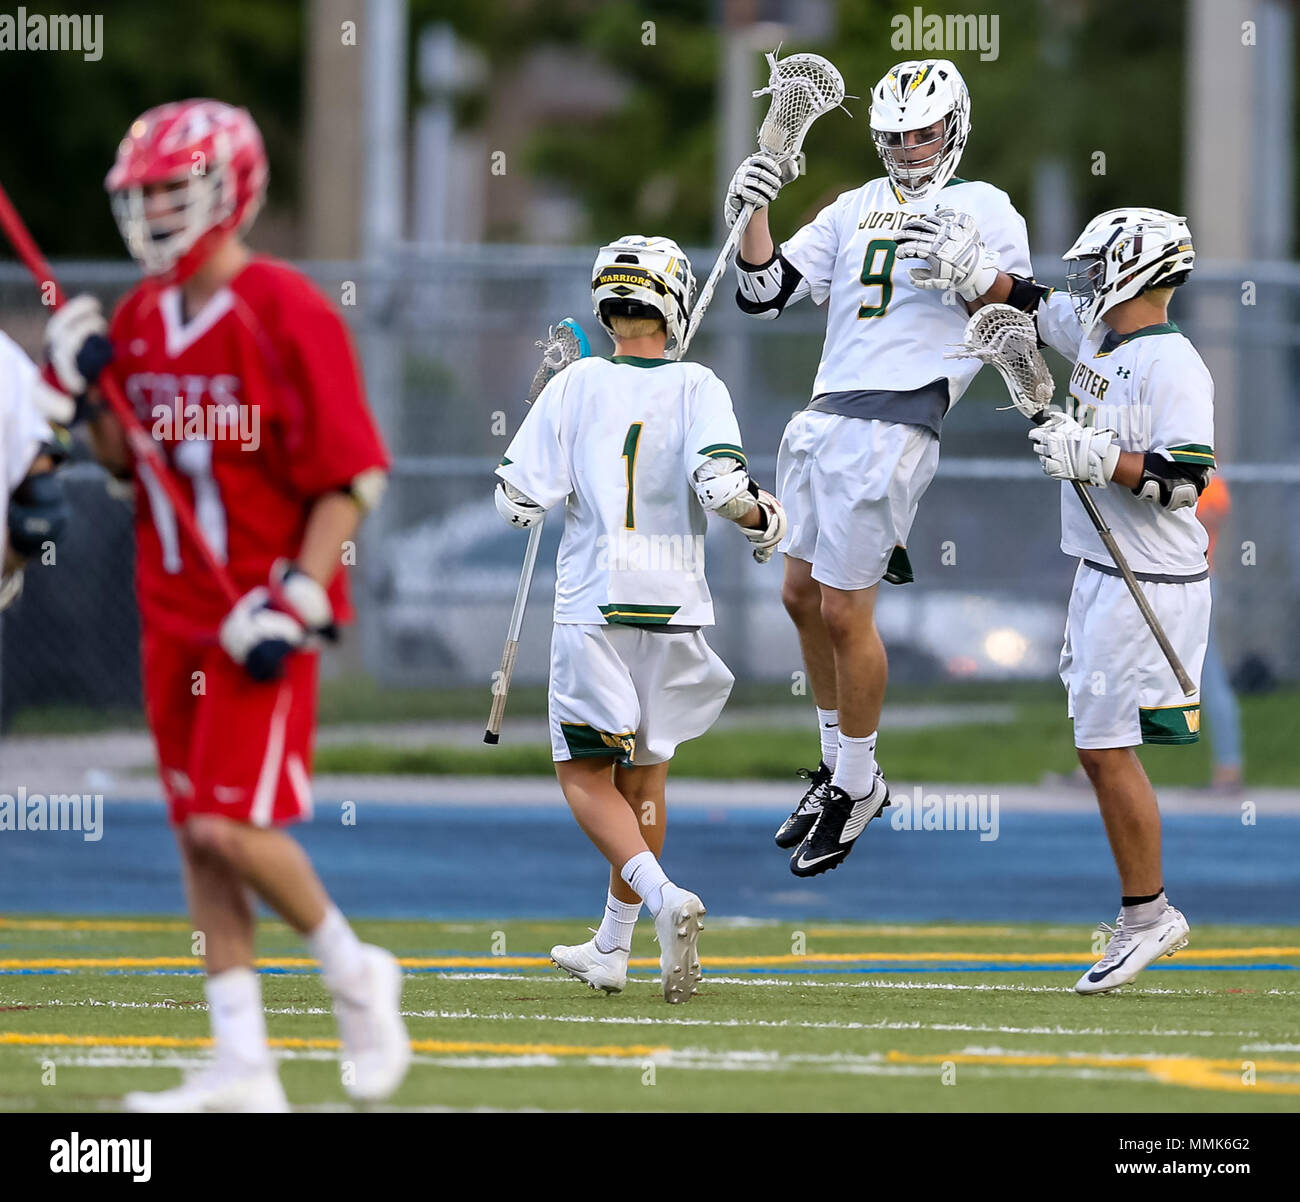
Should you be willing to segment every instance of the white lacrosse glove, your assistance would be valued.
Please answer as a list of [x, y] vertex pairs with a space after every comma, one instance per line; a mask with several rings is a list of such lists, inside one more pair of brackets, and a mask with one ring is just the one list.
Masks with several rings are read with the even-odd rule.
[[335, 643], [339, 637], [339, 630], [327, 591], [312, 577], [305, 572], [295, 563], [286, 559], [278, 559], [273, 565], [270, 575], [270, 589], [273, 605], [293, 616], [309, 635]]
[[545, 516], [545, 510], [508, 482], [500, 481], [495, 489], [494, 498], [497, 510], [506, 521], [518, 528], [529, 528], [541, 522]]
[[81, 294], [67, 301], [51, 315], [46, 327], [45, 338], [47, 357], [62, 388], [73, 398], [83, 396], [112, 357], [112, 348], [107, 336], [108, 328], [99, 300], [90, 294]]
[[998, 269], [995, 256], [985, 248], [975, 222], [970, 216], [947, 209], [937, 209], [932, 213], [912, 217], [902, 227], [896, 241], [898, 258], [923, 259], [926, 266], [910, 269], [911, 282], [919, 289], [953, 291], [970, 303], [988, 291], [996, 281]]
[[757, 208], [767, 207], [774, 201], [781, 188], [797, 176], [798, 168], [793, 159], [780, 163], [768, 155], [757, 153], [750, 156], [740, 164], [730, 181], [724, 203], [724, 215], [729, 229], [734, 225], [745, 205], [752, 204]]
[[756, 498], [763, 521], [761, 525], [753, 528], [741, 527], [743, 533], [753, 546], [753, 557], [760, 564], [769, 562], [777, 546], [785, 535], [787, 526], [785, 511], [775, 496], [763, 489], [759, 489]]
[[1121, 452], [1116, 431], [1083, 426], [1070, 416], [1059, 412], [1051, 412], [1044, 423], [1032, 428], [1028, 435], [1045, 474], [1051, 478], [1065, 481], [1076, 480], [1105, 488], [1115, 471]]
[[305, 644], [307, 633], [301, 623], [288, 613], [273, 608], [270, 590], [262, 585], [244, 595], [228, 613], [219, 630], [219, 644], [235, 662], [243, 666], [253, 680], [260, 682], [275, 680], [282, 675], [285, 660]]

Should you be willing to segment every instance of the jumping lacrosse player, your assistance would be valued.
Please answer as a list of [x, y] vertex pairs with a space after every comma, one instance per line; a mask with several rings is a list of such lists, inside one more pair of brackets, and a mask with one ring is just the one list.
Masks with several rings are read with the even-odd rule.
[[1072, 481], [1085, 481], [1180, 661], [1198, 688], [1211, 611], [1206, 531], [1196, 516], [1196, 502], [1213, 472], [1213, 379], [1192, 344], [1167, 317], [1174, 289], [1188, 280], [1195, 258], [1186, 220], [1152, 208], [1123, 208], [1094, 217], [1065, 256], [1069, 294], [1051, 292], [1037, 305], [1038, 336], [1073, 362], [1066, 413], [1054, 413], [1028, 433], [1047, 476], [1063, 481], [1061, 550], [1080, 560], [1071, 595], [1059, 674], [1066, 686], [1078, 757], [1094, 788], [1121, 881], [1121, 911], [1103, 956], [1074, 986], [1080, 994], [1101, 993], [1129, 983], [1150, 963], [1187, 945], [1188, 923], [1164, 894], [1157, 798], [1134, 748], [1142, 744], [1190, 744], [1199, 738], [1199, 693], [1186, 697], [1074, 491]]
[[702, 629], [715, 621], [704, 569], [704, 543], [708, 512], [738, 522], [760, 562], [767, 562], [784, 532], [784, 513], [775, 498], [751, 482], [728, 390], [707, 368], [668, 357], [680, 345], [696, 284], [688, 260], [673, 240], [632, 235], [601, 248], [593, 267], [593, 309], [615, 343], [613, 359], [580, 358], [547, 383], [497, 467], [496, 507], [513, 526], [531, 527], [564, 502], [564, 532], [558, 556], [549, 695], [552, 748], [558, 779], [577, 822], [612, 866], [605, 915], [592, 941], [551, 949], [554, 962], [571, 975], [610, 994], [624, 989], [634, 927], [644, 900], [656, 922], [665, 1000], [688, 1002], [700, 978], [697, 941], [705, 908], [698, 896], [670, 882], [658, 860], [665, 834], [665, 783], [676, 746], [707, 731], [723, 708], [734, 678], [705, 640]]
[[12, 604], [22, 591], [25, 565], [33, 559], [42, 560], [60, 537], [67, 524], [69, 512], [62, 481], [55, 470], [67, 455], [63, 445], [57, 440], [49, 420], [67, 424], [75, 411], [68, 398], [45, 383], [35, 363], [6, 335], [0, 333], [0, 496], [5, 502], [6, 521], [0, 533], [0, 612]]
[[259, 131], [246, 111], [207, 99], [152, 108], [131, 125], [105, 182], [125, 243], [147, 277], [120, 302], [109, 328], [92, 296], [74, 297], [50, 319], [47, 336], [50, 362], [65, 392], [91, 398], [100, 371], [112, 372], [146, 428], [159, 439], [210, 547], [244, 596], [232, 608], [191, 545], [178, 536], [177, 514], [150, 468], [137, 464], [118, 422], [103, 410], [90, 423], [97, 456], [112, 474], [135, 477], [136, 557], [146, 711], [180, 851], [191, 918], [204, 937], [208, 1002], [215, 1048], [214, 1063], [173, 1090], [128, 1095], [127, 1108], [146, 1111], [283, 1110], [288, 1108], [269, 1049], [254, 954], [256, 895], [302, 935], [320, 964], [342, 1035], [343, 1086], [357, 1099], [381, 1099], [394, 1092], [411, 1055], [399, 1008], [401, 972], [392, 955], [360, 942], [326, 893], [307, 857], [284, 827], [311, 814], [310, 776], [319, 644], [352, 616], [342, 559], [362, 517], [381, 493], [388, 459], [364, 398], [358, 367], [343, 320], [307, 280], [282, 262], [250, 254], [241, 237], [263, 200], [268, 166]]
[[[971, 310], [994, 300], [1020, 305], [1038, 294], [1024, 291], [1031, 271], [1025, 224], [1005, 193], [986, 183], [964, 181], [954, 176], [970, 129], [969, 94], [957, 69], [947, 59], [899, 63], [872, 91], [870, 130], [887, 175], [844, 193], [777, 249], [770, 232], [766, 207], [760, 207], [739, 242], [737, 303], [745, 313], [770, 320], [804, 295], [829, 305], [826, 338], [810, 404], [787, 425], [778, 455], [778, 495], [788, 515], [783, 601], [797, 628], [817, 710], [822, 758], [800, 803], [775, 834], [778, 847], [793, 848], [791, 872], [811, 877], [839, 866], [871, 819], [888, 803], [889, 791], [875, 755], [887, 677], [887, 656], [874, 622], [878, 584], [913, 580], [905, 545], [919, 502], [938, 466], [940, 421], [969, 385], [979, 364], [944, 362], [944, 346], [959, 339]], [[729, 223], [748, 205], [768, 206], [792, 175], [759, 153], [736, 169], [725, 203]], [[904, 272], [895, 262], [911, 258], [925, 262]]]

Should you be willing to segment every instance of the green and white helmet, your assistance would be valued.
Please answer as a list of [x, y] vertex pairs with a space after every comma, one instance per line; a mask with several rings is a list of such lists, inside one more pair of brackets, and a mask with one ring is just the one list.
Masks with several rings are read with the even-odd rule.
[[[970, 99], [964, 80], [953, 62], [945, 59], [903, 61], [891, 68], [873, 88], [870, 112], [870, 130], [875, 147], [896, 190], [907, 200], [922, 200], [938, 192], [955, 174], [970, 132]], [[904, 147], [904, 133], [929, 128], [942, 119], [943, 135], [922, 147]]]
[[608, 333], [613, 334], [609, 319], [614, 316], [641, 317], [659, 315], [664, 321], [668, 337], [666, 349], [671, 352], [679, 346], [686, 329], [695, 289], [695, 280], [689, 260], [677, 243], [669, 238], [627, 235], [601, 248], [593, 265], [592, 286], [594, 312]]
[[1150, 288], [1175, 286], [1184, 282], [1196, 259], [1187, 219], [1155, 208], [1129, 207], [1106, 211], [1093, 218], [1063, 257], [1067, 265], [1067, 284], [1074, 307], [1086, 332], [1091, 332], [1106, 312], [1118, 304], [1135, 297]]

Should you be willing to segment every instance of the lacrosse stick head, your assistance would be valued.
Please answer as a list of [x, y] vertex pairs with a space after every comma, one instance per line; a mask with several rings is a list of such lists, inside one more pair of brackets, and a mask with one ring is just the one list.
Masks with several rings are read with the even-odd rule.
[[1006, 304], [994, 304], [982, 307], [973, 314], [966, 326], [961, 344], [946, 354], [944, 358], [972, 358], [993, 366], [1002, 376], [1008, 388], [1013, 406], [1032, 420], [1044, 413], [1051, 404], [1054, 388], [1052, 376], [1038, 345], [1036, 324], [1030, 314]]
[[768, 85], [753, 94], [771, 96], [769, 110], [760, 128], [758, 138], [761, 151], [781, 163], [799, 154], [808, 129], [817, 118], [842, 104], [845, 94], [844, 82], [838, 70], [827, 59], [814, 54], [793, 54], [779, 60], [775, 51], [766, 54], [770, 74]]
[[546, 340], [538, 340], [534, 345], [543, 351], [542, 361], [534, 376], [526, 399], [528, 404], [532, 404], [554, 376], [574, 361], [590, 356], [592, 349], [585, 333], [574, 318], [564, 318], [549, 330]]

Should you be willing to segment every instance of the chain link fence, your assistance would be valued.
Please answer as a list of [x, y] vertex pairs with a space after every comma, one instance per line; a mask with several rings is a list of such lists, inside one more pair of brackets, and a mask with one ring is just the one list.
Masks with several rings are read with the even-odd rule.
[[[364, 360], [370, 398], [395, 460], [389, 494], [366, 526], [355, 574], [359, 627], [327, 666], [335, 675], [365, 675], [384, 686], [487, 686], [498, 661], [525, 540], [500, 522], [491, 500], [492, 470], [524, 412], [523, 399], [547, 325], [572, 314], [586, 327], [599, 354], [609, 345], [589, 310], [589, 252], [508, 246], [444, 250], [408, 247], [381, 265], [309, 264], [306, 269], [349, 318]], [[932, 680], [967, 677], [1046, 678], [1054, 674], [1073, 564], [1058, 552], [1058, 495], [1028, 454], [1023, 419], [1008, 411], [999, 378], [984, 371], [946, 423], [941, 470], [922, 503], [908, 548], [917, 583], [885, 589], [878, 609], [895, 679]], [[1300, 649], [1295, 636], [1300, 599], [1300, 403], [1292, 384], [1300, 367], [1300, 265], [1205, 265], [1172, 314], [1209, 362], [1218, 390], [1217, 446], [1234, 507], [1219, 543], [1217, 630], [1228, 664], [1259, 677], [1300, 678]], [[24, 597], [0, 621], [0, 722], [4, 729], [57, 728], [64, 716], [87, 710], [139, 710], [139, 685], [129, 505], [108, 495], [104, 477], [80, 445], [67, 477], [75, 518], [53, 568], [30, 568]], [[805, 302], [771, 324], [745, 319], [723, 291], [705, 321], [691, 354], [717, 371], [733, 395], [755, 475], [770, 485], [781, 431], [792, 412], [805, 406], [821, 349], [825, 313]], [[709, 536], [709, 575], [720, 623], [711, 640], [741, 681], [789, 679], [800, 667], [797, 643], [779, 602], [779, 563], [759, 568], [742, 540], [719, 523]], [[555, 514], [547, 524], [516, 676], [521, 683], [545, 680], [550, 596], [561, 521]], [[14, 265], [0, 268], [0, 327], [37, 355], [44, 316], [29, 277]], [[129, 265], [70, 264], [60, 268], [65, 289], [94, 291], [110, 305], [135, 278]], [[707, 248], [692, 255], [699, 266], [712, 261]], [[1052, 359], [1059, 385], [1067, 369]]]

